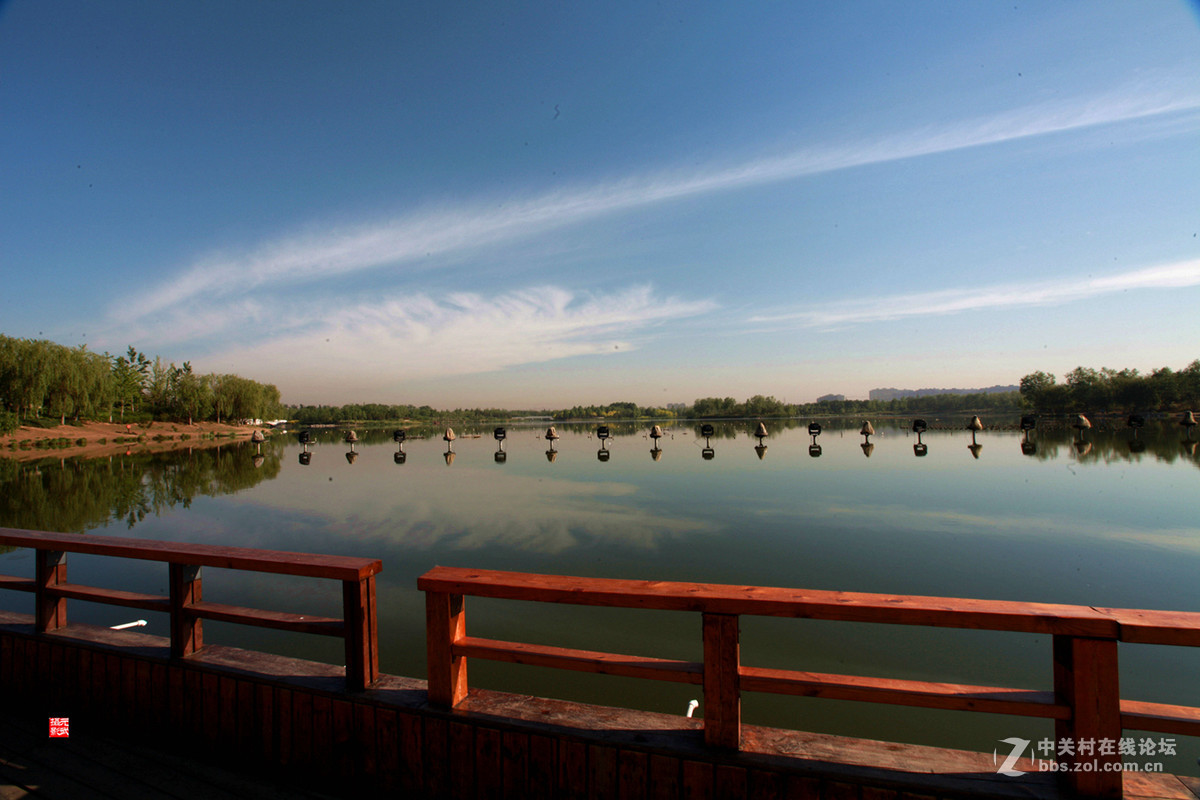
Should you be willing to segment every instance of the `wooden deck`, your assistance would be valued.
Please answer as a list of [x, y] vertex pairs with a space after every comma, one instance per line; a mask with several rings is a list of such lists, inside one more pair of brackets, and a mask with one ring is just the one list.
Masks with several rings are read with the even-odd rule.
[[[0, 587], [32, 593], [34, 615], [0, 612], [0, 798], [127, 798], [387, 796], [438, 798], [663, 798], [849, 800], [1122, 800], [1200, 800], [1200, 779], [1163, 774], [1123, 773], [1113, 753], [1101, 751], [1069, 760], [1065, 780], [1021, 761], [1014, 776], [999, 775], [994, 755], [743, 725], [740, 693], [754, 691], [1052, 718], [1057, 740], [1115, 741], [1126, 730], [1200, 736], [1200, 708], [1124, 700], [1119, 696], [1117, 651], [1120, 642], [1200, 646], [1200, 614], [979, 600], [620, 580], [435, 568], [417, 582], [426, 593], [429, 681], [379, 674], [374, 581], [378, 560], [169, 544], [0, 529], [0, 542], [36, 548], [34, 578], [0, 575]], [[1010, 631], [1052, 636], [1053, 689], [1040, 691], [757, 668], [742, 664], [739, 626], [742, 614]], [[692, 611], [700, 614], [703, 660], [694, 663], [467, 636], [464, 597]], [[701, 718], [600, 707], [468, 687], [467, 661], [473, 658], [696, 684], [705, 698]], [[281, 573], [343, 582], [343, 616], [331, 619], [229, 606], [202, 598], [201, 566]], [[344, 638], [347, 668], [252, 652], [203, 642], [204, 618]], [[161, 561], [167, 566], [170, 595], [155, 596], [67, 582], [67, 552]], [[87, 600], [169, 613], [169, 638], [67, 622], [67, 600]], [[51, 737], [48, 715], [70, 718], [70, 737]]]
[[48, 738], [48, 720], [11, 714], [0, 717], [0, 800], [100, 800], [318, 800], [327, 800], [333, 796], [313, 792], [297, 785], [281, 774], [254, 773], [194, 757], [189, 758], [80, 729], [78, 724], [68, 738]]
[[[705, 798], [831, 800], [1063, 800], [1066, 796], [1051, 775], [1031, 772], [1017, 779], [997, 775], [992, 755], [744, 725], [740, 750], [715, 750], [704, 743], [703, 720], [475, 689], [451, 711], [429, 704], [426, 681], [385, 675], [366, 692], [346, 692], [341, 668], [214, 645], [182, 662], [170, 658], [168, 640], [146, 634], [73, 624], [56, 633], [36, 635], [28, 616], [0, 612], [0, 682], [10, 693], [0, 717], [0, 798], [275, 798], [338, 796], [458, 798]], [[1200, 779], [1160, 774], [1126, 775], [1123, 797], [1132, 800], [1200, 800]], [[47, 707], [71, 714], [70, 739], [49, 739]], [[124, 727], [129, 740], [108, 735], [111, 726]], [[285, 781], [301, 774], [306, 783], [298, 788]], [[147, 747], [127, 745], [135, 737]]]

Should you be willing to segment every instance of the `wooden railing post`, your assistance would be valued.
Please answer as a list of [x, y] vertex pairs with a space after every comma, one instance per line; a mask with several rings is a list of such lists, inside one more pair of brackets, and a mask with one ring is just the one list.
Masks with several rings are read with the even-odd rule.
[[437, 592], [426, 592], [427, 625], [427, 675], [429, 699], [431, 703], [446, 707], [454, 707], [466, 697], [468, 691], [466, 658], [453, 654], [453, 645], [465, 637], [465, 608], [463, 595]]
[[37, 549], [35, 558], [36, 580], [36, 630], [40, 632], [59, 629], [67, 624], [65, 597], [55, 597], [48, 594], [44, 589], [66, 582], [67, 575], [66, 552]]
[[739, 617], [735, 615], [703, 613], [703, 665], [704, 729], [705, 743], [710, 746], [736, 750], [740, 748], [740, 690]]
[[1087, 798], [1121, 798], [1123, 785], [1118, 744], [1122, 733], [1120, 706], [1117, 640], [1055, 635], [1053, 639], [1055, 692], [1058, 700], [1071, 706], [1071, 719], [1056, 721], [1055, 732], [1059, 750], [1066, 742], [1074, 753], [1061, 753], [1057, 758], [1069, 765], [1070, 771], [1062, 773], [1073, 796]]
[[376, 682], [379, 677], [377, 616], [376, 611], [376, 591], [374, 575], [370, 575], [358, 581], [343, 581], [343, 595], [346, 671], [347, 688], [352, 691], [362, 690]]
[[171, 657], [182, 658], [199, 651], [203, 646], [202, 620], [189, 612], [188, 607], [202, 599], [202, 571], [200, 566], [174, 563], [169, 563], [170, 614], [171, 632]]

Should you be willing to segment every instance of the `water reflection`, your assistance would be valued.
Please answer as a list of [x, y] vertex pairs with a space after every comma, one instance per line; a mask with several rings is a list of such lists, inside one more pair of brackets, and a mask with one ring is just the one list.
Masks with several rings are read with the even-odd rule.
[[822, 455], [822, 448], [817, 442], [817, 438], [822, 432], [822, 426], [817, 422], [813, 421], [808, 425], [807, 430], [810, 437], [810, 443], [808, 449], [809, 456], [816, 459]]
[[[1194, 510], [1200, 462], [1178, 419], [1150, 420], [1133, 435], [1125, 419], [1096, 419], [1081, 443], [1070, 419], [1020, 426], [1017, 418], [989, 420], [972, 448], [965, 418], [929, 418], [919, 432], [910, 420], [875, 420], [869, 441], [860, 436], [863, 420], [769, 421], [770, 461], [758, 458], [754, 422], [704, 422], [665, 429], [646, 459], [647, 426], [633, 423], [557, 424], [553, 463], [546, 462], [545, 426], [509, 426], [501, 440], [492, 427], [463, 426], [451, 448], [441, 429], [411, 428], [399, 443], [391, 430], [360, 430], [355, 463], [347, 463], [342, 429], [313, 429], [306, 442], [275, 436], [258, 451], [250, 445], [89, 461], [55, 458], [24, 464], [0, 458], [0, 526], [84, 532], [118, 522], [152, 538], [379, 557], [386, 565], [378, 583], [382, 668], [389, 673], [423, 675], [423, 599], [415, 590], [416, 577], [435, 564], [583, 575], [1006, 599], [1200, 611], [1194, 576], [1200, 571], [1200, 534]], [[1037, 687], [1045, 683], [1048, 645], [968, 647], [944, 656], [941, 641], [916, 647], [909, 628], [900, 640], [845, 627], [759, 637], [760, 623], [746, 621], [746, 663], [765, 667], [880, 675], [883, 668], [922, 679]], [[534, 624], [548, 644], [675, 658], [671, 636], [641, 617], [578, 617], [578, 610], [539, 609], [527, 618], [477, 603], [471, 615], [477, 635], [522, 640], [530, 628], [504, 633], [503, 625]], [[1122, 691], [1129, 699], [1200, 705], [1196, 662], [1156, 655], [1137, 665], [1122, 653]], [[603, 683], [584, 699], [679, 713], [688, 701], [654, 683], [634, 700]], [[1018, 731], [1007, 722], [972, 739], [961, 727], [943, 735], [945, 746], [987, 746]], [[534, 691], [579, 698], [586, 678], [539, 673]], [[770, 706], [747, 706], [750, 722], [795, 725], [794, 711], [772, 697]], [[803, 716], [808, 729], [846, 724], [839, 706], [819, 705]], [[229, 585], [220, 596], [231, 604], [270, 608], [251, 586]], [[160, 593], [159, 575], [135, 586], [122, 567], [113, 587]], [[304, 658], [312, 637], [287, 637], [278, 649]], [[691, 647], [698, 637], [690, 620], [680, 648]], [[888, 709], [888, 726], [902, 726], [903, 711]], [[257, 648], [259, 632], [250, 631], [245, 644]], [[984, 677], [963, 664], [996, 670]]]
[[157, 516], [177, 507], [188, 508], [197, 497], [235, 494], [279, 476], [284, 443], [273, 441], [252, 448], [246, 444], [87, 459], [52, 458], [21, 462], [0, 458], [0, 526], [63, 532], [82, 532], [120, 522], [129, 529], [151, 516]]
[[601, 443], [601, 447], [597, 452], [597, 458], [599, 462], [607, 462], [610, 458], [610, 453], [607, 448], [607, 441], [611, 435], [610, 427], [607, 425], [599, 425], [596, 430], [596, 434]]
[[309, 449], [310, 444], [314, 441], [314, 436], [311, 430], [306, 429], [301, 431], [297, 437], [302, 446], [302, 450], [298, 457], [298, 463], [303, 466], [311, 465], [312, 455]]
[[496, 427], [493, 431], [493, 437], [497, 444], [497, 450], [494, 454], [493, 459], [495, 463], [500, 464], [506, 463], [507, 459], [507, 454], [504, 448], [504, 442], [507, 437], [507, 430], [503, 427]]
[[712, 460], [715, 456], [715, 450], [711, 446], [711, 439], [715, 433], [715, 429], [712, 424], [707, 423], [700, 425], [699, 433], [705, 440], [705, 444], [701, 451], [702, 460]]

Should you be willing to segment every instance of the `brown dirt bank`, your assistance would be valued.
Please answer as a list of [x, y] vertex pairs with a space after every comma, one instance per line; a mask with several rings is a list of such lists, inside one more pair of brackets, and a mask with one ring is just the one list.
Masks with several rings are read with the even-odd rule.
[[[157, 422], [127, 426], [123, 423], [85, 422], [48, 428], [22, 427], [12, 434], [0, 436], [0, 458], [13, 458], [19, 460], [35, 460], [50, 456], [67, 457], [97, 457], [134, 452], [162, 451], [183, 447], [205, 447], [236, 439], [250, 438], [256, 427], [202, 422], [191, 424], [172, 422]], [[56, 440], [54, 447], [48, 444]]]

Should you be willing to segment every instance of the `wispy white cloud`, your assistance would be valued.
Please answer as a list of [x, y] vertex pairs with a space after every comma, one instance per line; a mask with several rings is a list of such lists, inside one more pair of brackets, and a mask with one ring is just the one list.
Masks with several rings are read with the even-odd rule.
[[928, 292], [880, 296], [847, 302], [827, 304], [817, 308], [783, 311], [751, 317], [749, 322], [761, 324], [785, 324], [827, 329], [914, 317], [923, 317], [1038, 305], [1055, 305], [1130, 290], [1192, 287], [1200, 285], [1200, 259], [1097, 277], [1072, 278], [943, 290]]
[[1028, 107], [980, 119], [929, 127], [867, 141], [807, 147], [731, 165], [711, 165], [707, 169], [667, 172], [552, 192], [502, 203], [477, 200], [450, 208], [430, 209], [361, 225], [330, 228], [269, 242], [249, 252], [206, 256], [138, 297], [125, 299], [110, 313], [115, 320], [126, 324], [174, 309], [199, 297], [219, 300], [283, 280], [296, 284], [385, 266], [413, 266], [430, 256], [456, 254], [536, 235], [606, 214], [672, 200], [781, 181], [832, 171], [953, 151], [1048, 134], [1158, 116], [1200, 108], [1200, 98], [1150, 92], [1133, 86], [1107, 96]]
[[361, 383], [381, 391], [419, 379], [491, 372], [523, 364], [541, 363], [580, 355], [612, 354], [633, 350], [652, 327], [671, 320], [707, 313], [717, 306], [712, 301], [686, 301], [657, 295], [648, 285], [606, 295], [580, 295], [555, 286], [536, 287], [488, 297], [464, 292], [439, 297], [420, 295], [385, 298], [340, 308], [298, 323], [281, 321], [294, 311], [281, 307], [274, 312], [282, 324], [293, 328], [282, 335], [265, 336], [259, 344], [226, 350], [201, 360], [265, 380], [295, 385], [305, 375], [320, 374], [325, 382], [349, 388]]

